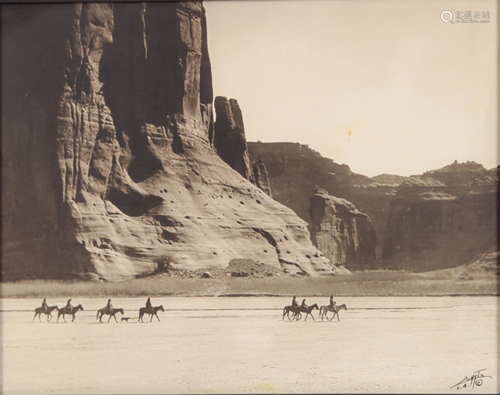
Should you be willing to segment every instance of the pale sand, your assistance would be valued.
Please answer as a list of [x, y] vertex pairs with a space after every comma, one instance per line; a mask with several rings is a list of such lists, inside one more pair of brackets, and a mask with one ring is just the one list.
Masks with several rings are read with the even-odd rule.
[[[296, 322], [282, 321], [280, 309], [290, 302], [290, 298], [252, 298], [153, 298], [153, 305], [163, 304], [167, 311], [158, 314], [162, 322], [137, 324], [137, 309], [145, 304], [145, 299], [113, 299], [114, 307], [125, 307], [125, 316], [135, 317], [128, 323], [98, 324], [95, 318], [97, 308], [105, 307], [106, 299], [73, 299], [73, 305], [82, 303], [86, 311], [78, 312], [74, 323], [55, 323], [55, 319], [50, 323], [32, 323], [33, 312], [12, 310], [34, 310], [42, 300], [2, 300], [2, 393], [13, 394], [48, 393], [66, 394], [79, 393], [185, 393], [314, 392], [380, 392], [499, 393], [497, 332], [498, 316], [498, 299], [494, 297], [352, 298], [338, 298], [337, 303], [347, 303], [350, 311], [341, 311], [341, 322]], [[456, 389], [449, 388], [480, 369], [488, 369], [482, 373], [494, 377], [484, 378], [482, 387]], [[328, 298], [307, 298], [308, 303], [328, 304]], [[48, 300], [63, 307], [67, 299]], [[248, 308], [261, 308], [265, 310], [243, 310]]]

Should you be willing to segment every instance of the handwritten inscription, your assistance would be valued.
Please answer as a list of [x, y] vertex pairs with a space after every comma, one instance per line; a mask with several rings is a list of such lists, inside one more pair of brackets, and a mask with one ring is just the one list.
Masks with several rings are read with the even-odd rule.
[[462, 388], [469, 388], [480, 387], [483, 383], [483, 379], [486, 378], [492, 378], [492, 376], [489, 376], [482, 373], [487, 370], [486, 369], [482, 369], [474, 372], [470, 377], [466, 376], [463, 380], [449, 388], [451, 389], [455, 388], [458, 390]]

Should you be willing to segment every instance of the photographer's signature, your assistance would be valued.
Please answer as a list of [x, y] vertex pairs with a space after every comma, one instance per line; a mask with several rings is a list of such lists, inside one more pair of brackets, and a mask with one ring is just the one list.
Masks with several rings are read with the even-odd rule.
[[484, 375], [482, 372], [486, 371], [486, 369], [482, 369], [474, 372], [470, 377], [466, 376], [463, 380], [449, 388], [451, 389], [456, 388], [457, 390], [461, 388], [472, 388], [481, 386], [483, 383], [483, 379], [486, 378], [492, 378], [492, 376]]

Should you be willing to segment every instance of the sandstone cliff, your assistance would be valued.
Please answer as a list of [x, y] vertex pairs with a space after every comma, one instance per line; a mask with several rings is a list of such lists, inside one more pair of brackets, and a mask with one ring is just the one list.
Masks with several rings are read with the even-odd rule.
[[375, 259], [376, 235], [370, 219], [367, 215], [359, 212], [353, 204], [343, 199], [331, 196], [324, 190], [316, 187], [310, 203], [311, 229], [312, 241], [325, 255], [330, 261], [343, 266], [350, 270], [374, 269]]
[[401, 183], [395, 198], [392, 202], [384, 240], [383, 255], [386, 267], [419, 271], [458, 266], [472, 261], [478, 255], [496, 248], [497, 190], [498, 177], [496, 168], [488, 171], [478, 164], [471, 162], [460, 164], [456, 162], [442, 169], [431, 171]]
[[307, 225], [290, 210], [272, 199], [220, 159], [211, 144], [222, 147], [225, 142], [214, 135], [210, 60], [208, 56], [205, 14], [201, 2], [176, 3], [86, 3], [2, 7], [3, 86], [2, 99], [3, 165], [2, 190], [3, 240], [2, 270], [5, 279], [35, 276], [97, 276], [110, 280], [121, 280], [152, 272], [160, 258], [167, 256], [172, 267], [191, 270], [200, 268], [225, 267], [235, 258], [250, 259], [292, 272], [329, 273], [336, 270], [311, 243]]

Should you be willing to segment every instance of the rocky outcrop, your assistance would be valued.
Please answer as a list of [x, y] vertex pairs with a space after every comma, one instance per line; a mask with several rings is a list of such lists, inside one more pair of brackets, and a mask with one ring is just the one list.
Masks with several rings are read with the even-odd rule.
[[215, 109], [216, 115], [214, 141], [214, 146], [219, 156], [230, 166], [245, 178], [254, 183], [254, 176], [248, 155], [242, 112], [236, 100], [218, 96], [215, 99]]
[[311, 235], [313, 243], [335, 264], [345, 267], [350, 270], [361, 270], [374, 268], [375, 260], [376, 234], [370, 219], [367, 215], [359, 212], [353, 204], [343, 199], [331, 196], [324, 190], [316, 187], [310, 203], [311, 227]]
[[391, 199], [395, 196], [398, 184], [393, 184], [394, 177], [389, 176], [392, 183], [387, 183], [388, 178], [374, 179], [352, 172], [348, 166], [336, 163], [331, 159], [323, 157], [317, 152], [304, 145], [297, 143], [275, 143], [247, 142], [251, 161], [262, 161], [267, 169], [274, 199], [289, 207], [312, 226], [309, 210], [311, 196], [316, 185], [324, 189], [331, 195], [345, 199], [352, 203], [362, 212], [367, 214], [372, 221], [378, 241], [376, 251], [377, 257], [381, 257], [384, 232]]
[[272, 193], [271, 188], [266, 166], [261, 160], [257, 162], [253, 162], [252, 165], [253, 172], [255, 184], [257, 186], [267, 194], [267, 195], [272, 197]]
[[153, 272], [159, 261], [167, 256], [170, 268], [186, 270], [226, 267], [232, 259], [251, 259], [293, 273], [331, 273], [336, 270], [311, 243], [307, 225], [290, 210], [272, 199], [220, 159], [212, 145], [223, 147], [223, 140], [214, 137], [210, 62], [208, 57], [205, 14], [200, 2], [162, 3], [99, 3], [14, 6], [2, 14], [3, 77], [7, 83], [3, 92], [10, 100], [2, 101], [3, 125], [3, 172], [6, 176], [2, 179], [3, 236], [2, 267], [4, 279], [46, 276], [63, 277], [71, 275], [121, 280]]
[[383, 256], [386, 267], [421, 271], [458, 266], [467, 263], [476, 256], [496, 247], [497, 241], [496, 233], [497, 203], [497, 169], [488, 170], [473, 162], [460, 164], [456, 162], [442, 169], [429, 172], [402, 183], [395, 198], [392, 202], [384, 240]]

